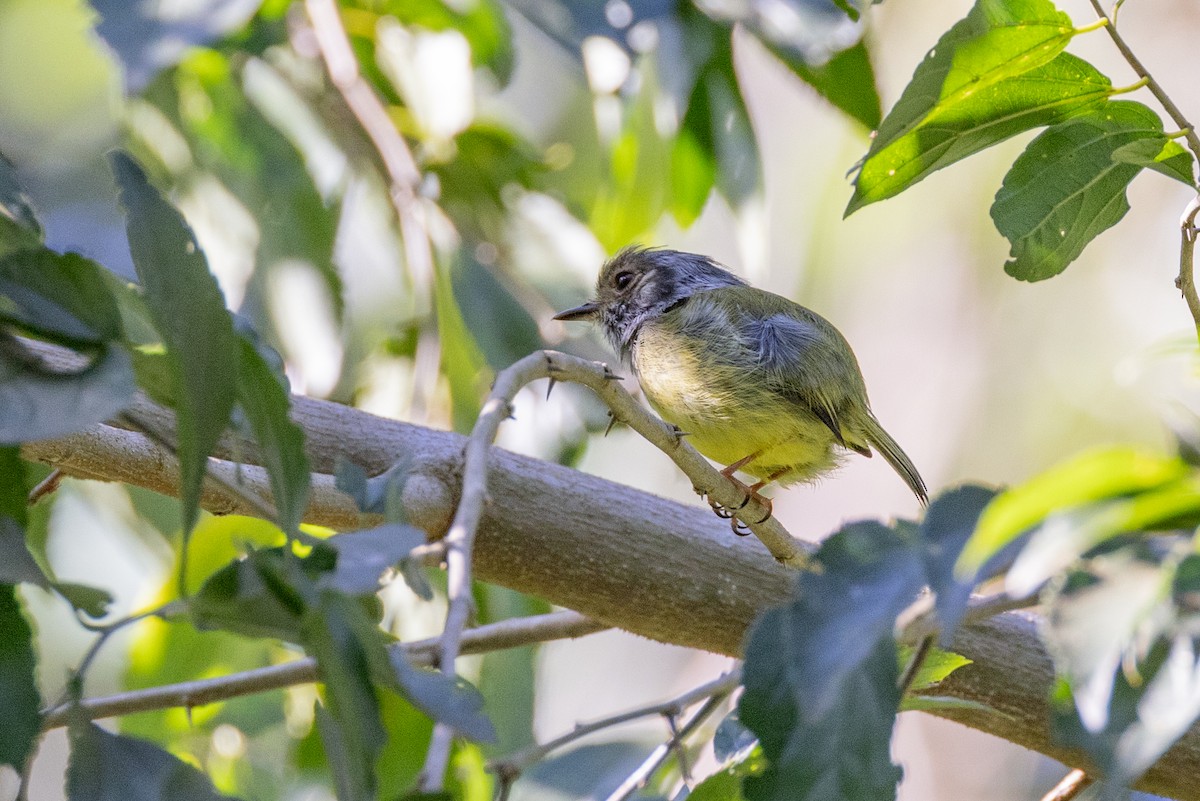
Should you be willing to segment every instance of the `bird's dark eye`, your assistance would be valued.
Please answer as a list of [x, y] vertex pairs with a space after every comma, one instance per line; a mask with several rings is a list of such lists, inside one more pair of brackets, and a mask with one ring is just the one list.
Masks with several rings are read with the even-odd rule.
[[614, 283], [618, 290], [623, 290], [628, 287], [633, 278], [633, 273], [628, 271], [624, 271], [617, 274], [614, 279]]

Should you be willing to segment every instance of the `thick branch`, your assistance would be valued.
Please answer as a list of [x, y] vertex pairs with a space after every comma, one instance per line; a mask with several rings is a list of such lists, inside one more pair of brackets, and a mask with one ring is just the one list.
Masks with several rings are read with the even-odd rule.
[[[481, 579], [532, 594], [648, 638], [738, 656], [748, 626], [759, 610], [788, 598], [794, 573], [776, 562], [757, 540], [737, 537], [704, 506], [680, 504], [563, 467], [493, 448], [489, 460], [488, 484], [491, 501], [480, 524], [474, 555], [474, 571]], [[402, 498], [411, 520], [438, 538], [445, 534], [457, 501], [464, 437], [400, 423], [327, 402], [296, 397], [292, 416], [306, 430], [313, 468], [329, 474], [338, 456], [354, 461], [376, 475], [403, 458], [409, 466]], [[938, 692], [985, 703], [1003, 714], [943, 710], [942, 715], [1058, 758], [1073, 767], [1091, 768], [1081, 755], [1050, 745], [1047, 701], [1052, 675], [1050, 663], [1038, 639], [1033, 616], [1011, 612], [963, 627], [951, 647], [975, 662], [951, 675]], [[127, 481], [168, 493], [177, 493], [178, 478], [167, 458], [139, 435], [104, 426], [65, 439], [21, 446], [26, 458], [48, 463], [71, 475]], [[1192, 779], [1200, 773], [1200, 733], [1194, 730], [1145, 776], [1138, 788], [1177, 798], [1200, 801], [1200, 789]], [[334, 490], [329, 476], [320, 477], [306, 520], [345, 528], [362, 524], [349, 501]], [[253, 458], [253, 445], [230, 439], [221, 444], [218, 456]], [[138, 413], [169, 424], [167, 413], [142, 401]], [[204, 496], [220, 512], [238, 511], [223, 494]]]

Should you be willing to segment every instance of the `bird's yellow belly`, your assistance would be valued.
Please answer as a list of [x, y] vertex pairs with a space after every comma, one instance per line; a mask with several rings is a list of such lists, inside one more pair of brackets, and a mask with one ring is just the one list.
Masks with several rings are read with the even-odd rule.
[[663, 419], [685, 431], [688, 441], [703, 455], [725, 466], [755, 455], [741, 470], [758, 479], [772, 478], [784, 484], [810, 479], [836, 465], [833, 433], [815, 417], [740, 371], [722, 364], [701, 364], [701, 357], [687, 342], [651, 329], [643, 331], [634, 354], [634, 365], [644, 394]]

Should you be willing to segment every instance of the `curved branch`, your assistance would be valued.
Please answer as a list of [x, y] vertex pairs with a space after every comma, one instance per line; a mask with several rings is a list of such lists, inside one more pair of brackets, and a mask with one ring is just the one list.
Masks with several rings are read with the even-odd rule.
[[[478, 577], [581, 612], [597, 620], [649, 638], [735, 656], [740, 654], [747, 627], [761, 609], [788, 600], [795, 573], [779, 564], [758, 541], [736, 536], [705, 507], [678, 503], [557, 465], [492, 448], [487, 462], [490, 499], [480, 524], [472, 565]], [[941, 710], [938, 714], [1052, 756], [1072, 767], [1092, 768], [1080, 754], [1052, 744], [1046, 724], [1053, 670], [1037, 634], [1036, 618], [1026, 612], [1009, 612], [961, 627], [950, 648], [974, 661], [939, 685], [939, 694], [982, 702], [1002, 714], [971, 710]], [[376, 417], [362, 411], [308, 398], [293, 398], [293, 418], [305, 430], [313, 469], [330, 474], [338, 457], [350, 459], [377, 475], [402, 458], [408, 466], [401, 499], [413, 522], [437, 538], [447, 531], [461, 484], [464, 437]], [[159, 463], [169, 460], [141, 435], [100, 425], [93, 430], [59, 440], [22, 445], [23, 457], [61, 467], [66, 474], [129, 482], [176, 495], [179, 475]], [[1200, 801], [1200, 731], [1193, 729], [1138, 782], [1138, 789], [1189, 801]], [[306, 521], [349, 528], [367, 524], [348, 498], [335, 491], [330, 475], [318, 475]], [[217, 457], [256, 459], [253, 444], [231, 437], [220, 444]], [[206, 494], [205, 507], [224, 513], [239, 511], [224, 494]], [[171, 423], [169, 414], [142, 399], [135, 405], [141, 415]], [[252, 478], [256, 469], [243, 467], [243, 477]]]

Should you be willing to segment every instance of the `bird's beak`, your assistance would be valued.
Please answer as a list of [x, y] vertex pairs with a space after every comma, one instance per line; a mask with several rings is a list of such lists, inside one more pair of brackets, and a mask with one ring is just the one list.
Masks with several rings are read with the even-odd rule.
[[557, 313], [553, 319], [565, 321], [584, 320], [594, 318], [600, 310], [600, 304], [594, 301], [590, 301], [579, 306]]

